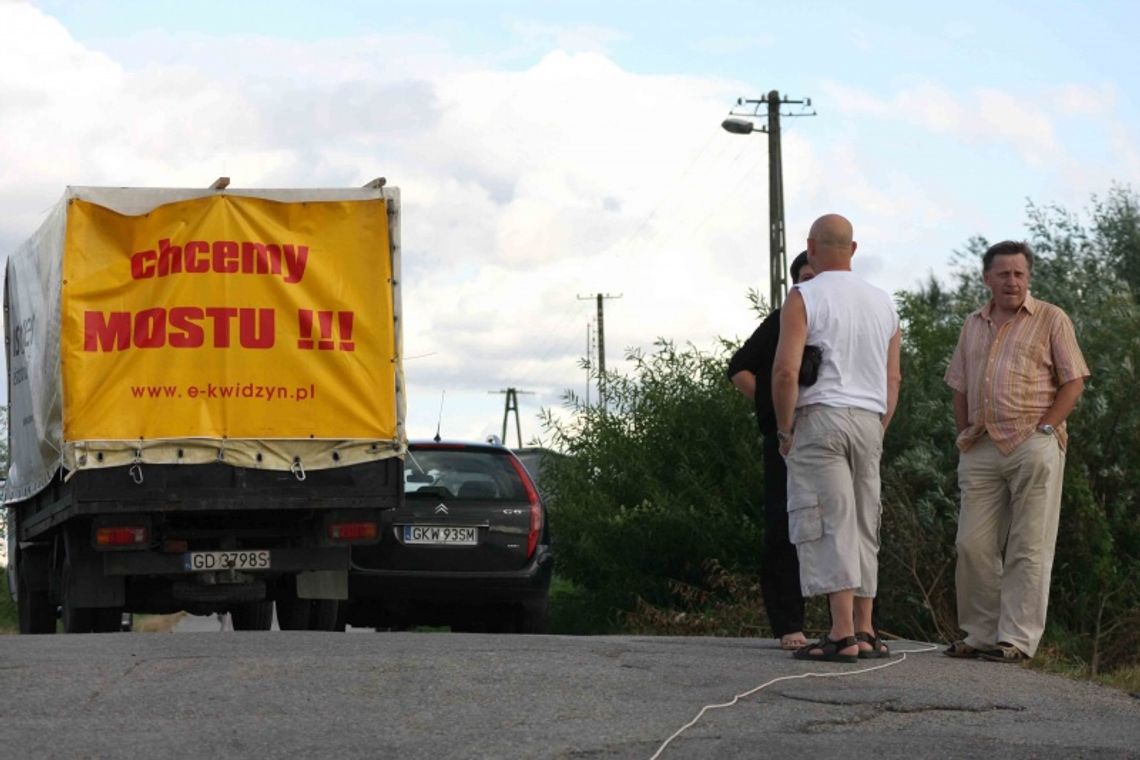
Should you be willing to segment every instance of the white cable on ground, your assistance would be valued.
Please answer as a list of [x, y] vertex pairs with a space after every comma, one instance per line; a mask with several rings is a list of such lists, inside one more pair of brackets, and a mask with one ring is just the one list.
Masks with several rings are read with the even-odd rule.
[[775, 678], [746, 692], [737, 695], [730, 701], [726, 703], [705, 705], [694, 718], [665, 740], [649, 760], [657, 760], [671, 742], [697, 723], [707, 711], [730, 707], [734, 705], [740, 700], [752, 695], [773, 684], [783, 681], [807, 678], [823, 678], [849, 676], [868, 673], [899, 664], [905, 661], [909, 653], [925, 653], [938, 650], [939, 645], [932, 645], [926, 648], [914, 650], [902, 650], [891, 653], [903, 655], [897, 659], [892, 658], [888, 662], [871, 667], [863, 668], [856, 670], [847, 670], [824, 673], [812, 672]]

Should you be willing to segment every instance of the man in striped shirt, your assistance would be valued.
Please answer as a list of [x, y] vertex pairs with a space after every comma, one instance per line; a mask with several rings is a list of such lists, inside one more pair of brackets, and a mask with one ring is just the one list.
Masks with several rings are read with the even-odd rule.
[[990, 302], [967, 317], [944, 380], [954, 390], [954, 410], [960, 453], [958, 472], [961, 504], [956, 545], [957, 552], [956, 583], [959, 625], [967, 635], [951, 644], [945, 653], [951, 657], [982, 657], [1001, 662], [1019, 662], [1033, 657], [1044, 629], [1060, 507], [1067, 436], [1065, 421], [1083, 391], [1085, 377], [1090, 374], [1076, 340], [1072, 322], [1060, 308], [1034, 298], [1028, 291], [1034, 255], [1026, 243], [1007, 241], [991, 246], [983, 256], [983, 278], [992, 295]]

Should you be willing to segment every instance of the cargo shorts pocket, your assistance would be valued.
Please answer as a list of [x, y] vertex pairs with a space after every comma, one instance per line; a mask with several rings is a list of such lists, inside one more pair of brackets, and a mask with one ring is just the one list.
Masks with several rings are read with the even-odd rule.
[[793, 495], [789, 500], [788, 509], [790, 542], [797, 545], [818, 540], [823, 537], [824, 529], [822, 516], [817, 493]]

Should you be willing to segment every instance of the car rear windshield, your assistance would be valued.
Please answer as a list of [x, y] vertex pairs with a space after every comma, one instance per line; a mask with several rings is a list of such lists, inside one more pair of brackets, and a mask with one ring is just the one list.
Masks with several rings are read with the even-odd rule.
[[479, 449], [463, 450], [429, 449], [425, 450], [410, 450], [405, 461], [405, 493], [410, 497], [450, 498], [508, 502], [527, 502], [527, 490], [509, 456]]

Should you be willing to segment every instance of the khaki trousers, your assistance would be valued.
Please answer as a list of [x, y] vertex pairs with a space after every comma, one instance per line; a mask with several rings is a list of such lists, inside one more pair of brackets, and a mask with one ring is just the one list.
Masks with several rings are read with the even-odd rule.
[[856, 408], [811, 405], [797, 409], [793, 447], [787, 459], [789, 536], [798, 553], [801, 586], [804, 597], [853, 589], [858, 597], [875, 597], [877, 593], [879, 536], [881, 516], [880, 485], [880, 464], [883, 436], [881, 417], [878, 413]]
[[993, 649], [999, 641], [1013, 644], [1032, 658], [1044, 631], [1060, 509], [1065, 455], [1055, 436], [1037, 432], [1006, 457], [1000, 452], [987, 435], [960, 456], [958, 471], [961, 505], [956, 543], [957, 554], [956, 583], [959, 625], [967, 634], [965, 642], [973, 648]]

